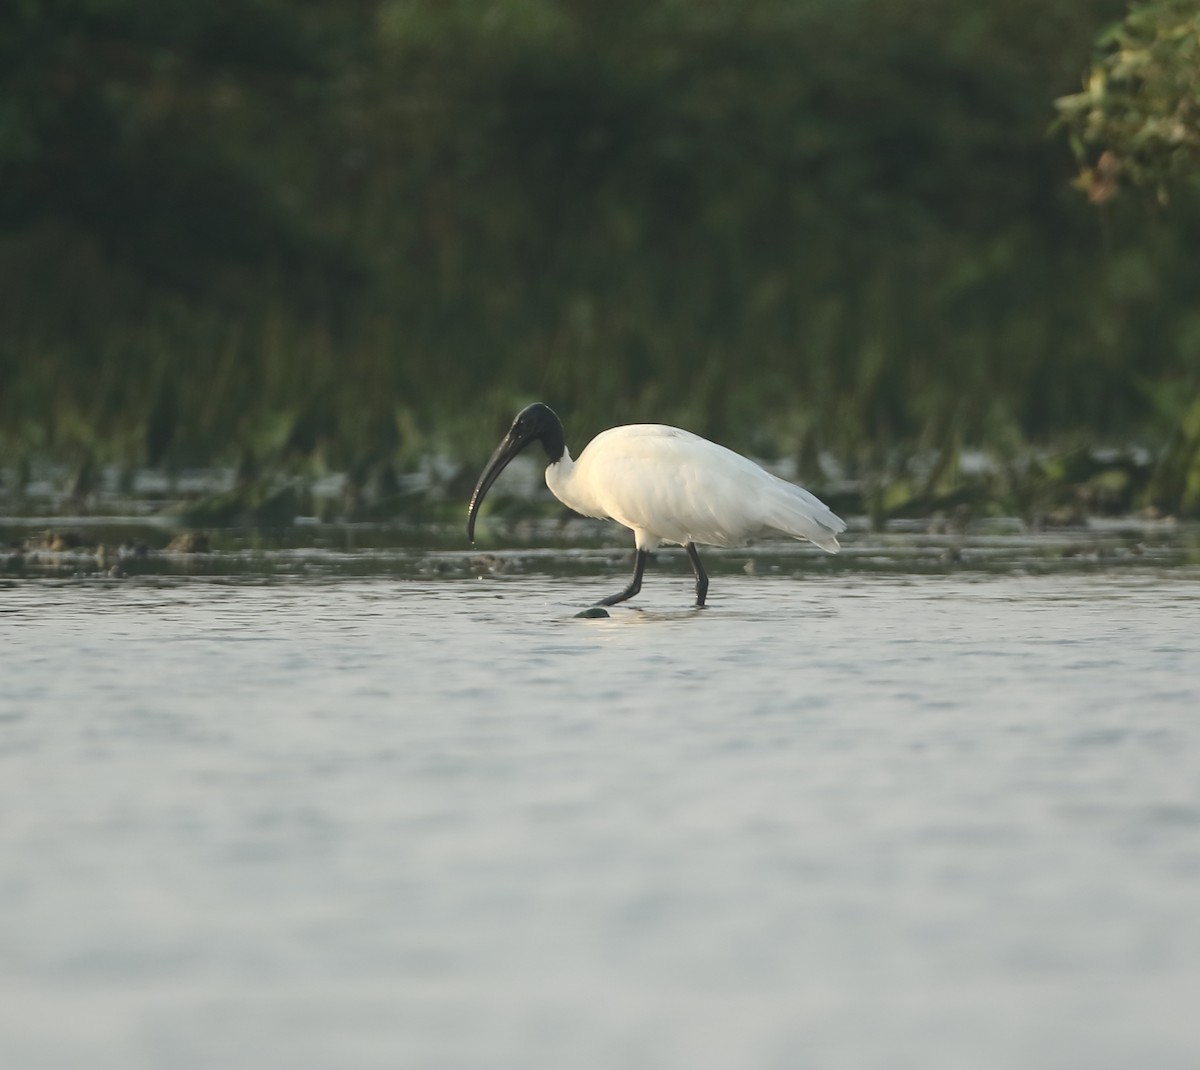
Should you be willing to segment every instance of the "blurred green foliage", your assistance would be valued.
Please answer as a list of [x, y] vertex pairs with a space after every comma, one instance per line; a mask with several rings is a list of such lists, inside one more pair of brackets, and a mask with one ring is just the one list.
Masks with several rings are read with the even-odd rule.
[[[1194, 199], [1200, 170], [1200, 7], [1192, 0], [1145, 0], [1132, 6], [1126, 17], [1099, 37], [1099, 54], [1088, 73], [1084, 91], [1059, 98], [1060, 126], [1068, 132], [1080, 166], [1078, 184], [1093, 204], [1105, 204], [1124, 188], [1153, 190], [1160, 202], [1168, 205], [1172, 188]], [[1176, 509], [1200, 511], [1200, 375], [1194, 355], [1200, 322], [1195, 316], [1181, 324], [1183, 348], [1189, 349], [1184, 390], [1169, 379], [1147, 388], [1165, 418], [1162, 425], [1173, 429], [1147, 493], [1150, 499]]]
[[927, 485], [952, 480], [961, 447], [978, 444], [1008, 458], [1036, 443], [1141, 442], [1166, 449], [1184, 419], [1162, 396], [1191, 395], [1200, 375], [1195, 248], [1200, 202], [1184, 182], [1167, 217], [1132, 201], [1094, 210], [1068, 186], [1075, 165], [1065, 140], [1050, 134], [1055, 101], [1078, 86], [1098, 36], [1125, 12], [1120, 0], [1008, 0], [605, 0], [228, 0], [200, 5], [177, 0], [11, 0], [0, 27], [0, 435], [4, 452], [139, 464], [239, 463], [243, 469], [347, 470], [363, 485], [433, 449], [477, 460], [520, 404], [541, 397], [562, 412], [573, 444], [613, 422], [673, 421], [758, 454], [794, 453], [811, 474], [818, 450], [831, 450], [853, 470], [902, 472], [915, 455], [935, 457]]
[[1100, 37], [1101, 56], [1092, 65], [1084, 91], [1062, 97], [1057, 104], [1083, 166], [1079, 183], [1095, 204], [1110, 200], [1122, 184], [1152, 187], [1165, 202], [1171, 181], [1194, 182], [1200, 163], [1200, 8], [1194, 0], [1151, 0], [1134, 5], [1127, 16]]

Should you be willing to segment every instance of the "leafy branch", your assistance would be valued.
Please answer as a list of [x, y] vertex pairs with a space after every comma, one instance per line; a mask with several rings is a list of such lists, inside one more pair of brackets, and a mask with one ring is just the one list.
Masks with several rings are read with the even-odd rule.
[[1097, 41], [1100, 53], [1087, 74], [1084, 91], [1057, 99], [1061, 126], [1067, 133], [1081, 166], [1076, 183], [1094, 204], [1105, 203], [1123, 187], [1150, 189], [1164, 202], [1172, 185], [1195, 177], [1200, 161], [1200, 6], [1193, 0], [1148, 0], [1133, 7], [1124, 20], [1103, 33]]

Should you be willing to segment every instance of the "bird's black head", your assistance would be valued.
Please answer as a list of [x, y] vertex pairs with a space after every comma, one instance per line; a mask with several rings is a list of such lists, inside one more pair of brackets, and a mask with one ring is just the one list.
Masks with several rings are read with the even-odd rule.
[[562, 424], [556, 414], [546, 405], [539, 402], [527, 407], [518, 413], [509, 431], [493, 453], [479, 478], [469, 505], [467, 532], [473, 542], [475, 521], [484, 496], [506, 466], [526, 447], [535, 441], [540, 441], [551, 465], [564, 456], [565, 446]]
[[520, 449], [534, 441], [541, 441], [549, 463], [554, 463], [561, 459], [565, 448], [563, 427], [559, 418], [550, 407], [540, 402], [529, 405], [517, 414], [505, 441], [513, 440], [521, 443]]

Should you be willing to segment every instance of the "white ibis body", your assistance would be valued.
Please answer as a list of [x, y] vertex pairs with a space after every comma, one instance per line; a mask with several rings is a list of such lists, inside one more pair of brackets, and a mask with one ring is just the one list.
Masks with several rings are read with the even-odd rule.
[[681, 429], [653, 423], [618, 426], [596, 436], [575, 461], [565, 445], [561, 421], [547, 405], [536, 403], [522, 410], [484, 468], [470, 501], [467, 532], [473, 542], [477, 514], [486, 493], [509, 462], [528, 445], [538, 440], [547, 454], [546, 483], [564, 505], [585, 516], [614, 520], [634, 531], [636, 551], [634, 576], [626, 589], [595, 604], [614, 605], [638, 594], [647, 558], [662, 542], [684, 546], [696, 576], [696, 604], [704, 605], [709, 582], [696, 548], [697, 544], [728, 546], [770, 529], [813, 543], [832, 554], [840, 550], [836, 536], [846, 528], [845, 523], [813, 494], [771, 474], [752, 461], [724, 447]]

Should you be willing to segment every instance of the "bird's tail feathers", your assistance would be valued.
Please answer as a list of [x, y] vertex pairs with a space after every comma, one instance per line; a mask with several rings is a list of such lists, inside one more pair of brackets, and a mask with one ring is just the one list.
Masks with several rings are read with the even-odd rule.
[[807, 539], [828, 553], [837, 553], [841, 549], [836, 535], [845, 530], [847, 524], [814, 495], [804, 489], [780, 480], [778, 487], [773, 488], [766, 508], [770, 526], [798, 538]]

